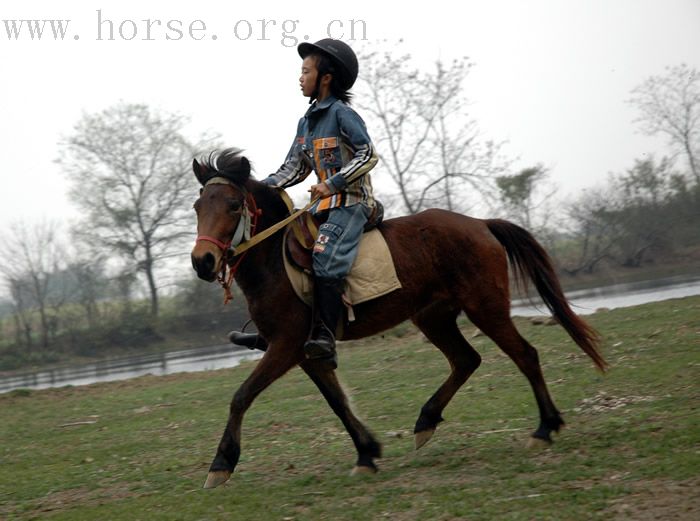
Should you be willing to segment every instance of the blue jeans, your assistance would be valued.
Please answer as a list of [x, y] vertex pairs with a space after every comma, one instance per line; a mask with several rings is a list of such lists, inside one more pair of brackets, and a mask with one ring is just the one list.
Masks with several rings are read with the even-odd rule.
[[328, 219], [319, 229], [319, 234], [313, 249], [313, 262], [314, 276], [319, 277], [339, 279], [345, 278], [349, 272], [355, 259], [364, 228], [371, 214], [371, 209], [364, 204], [360, 203], [347, 207], [333, 208], [329, 210]]

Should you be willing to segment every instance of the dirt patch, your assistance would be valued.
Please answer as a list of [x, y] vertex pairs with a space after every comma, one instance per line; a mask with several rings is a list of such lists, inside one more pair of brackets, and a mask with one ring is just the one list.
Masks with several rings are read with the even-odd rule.
[[[79, 507], [92, 506], [128, 498], [132, 498], [140, 496], [145, 494], [131, 491], [128, 484], [112, 484], [106, 489], [102, 488], [94, 490], [83, 487], [52, 492], [41, 498], [37, 499], [29, 510], [35, 514], [68, 510]], [[4, 513], [12, 513], [10, 510]]]
[[85, 487], [64, 490], [50, 493], [36, 502], [34, 511], [47, 512], [70, 508], [75, 505], [79, 505], [85, 504], [94, 493]]
[[640, 521], [663, 520], [695, 520], [700, 519], [700, 478], [694, 478], [684, 481], [662, 480], [648, 480], [636, 482], [632, 485], [633, 492], [627, 496], [614, 500], [608, 510], [615, 520], [631, 520]]
[[605, 412], [625, 407], [637, 403], [654, 401], [657, 398], [650, 396], [637, 396], [615, 397], [604, 392], [600, 392], [591, 398], [586, 398], [580, 401], [578, 405], [574, 408], [574, 412]]

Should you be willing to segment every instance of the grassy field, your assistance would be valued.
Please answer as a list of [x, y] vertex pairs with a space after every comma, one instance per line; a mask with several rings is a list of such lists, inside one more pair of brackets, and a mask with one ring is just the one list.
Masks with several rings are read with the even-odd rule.
[[[215, 490], [200, 489], [224, 425], [231, 394], [251, 370], [251, 363], [231, 370], [136, 379], [128, 381], [33, 392], [17, 391], [0, 397], [0, 519], [129, 520], [181, 519], [186, 520], [347, 520], [388, 519], [393, 520], [700, 519], [700, 296], [599, 313], [589, 318], [604, 336], [604, 353], [613, 368], [603, 377], [558, 327], [536, 326], [523, 319], [517, 322], [521, 331], [539, 350], [547, 382], [567, 425], [550, 449], [525, 449], [527, 438], [537, 424], [537, 410], [529, 387], [512, 362], [483, 336], [471, 340], [485, 361], [453, 400], [433, 440], [418, 452], [413, 450], [412, 428], [421, 406], [446, 376], [449, 367], [438, 351], [406, 324], [382, 336], [341, 346], [340, 373], [356, 410], [383, 443], [384, 453], [377, 476], [349, 477], [356, 456], [348, 436], [306, 376], [297, 368], [257, 398], [244, 423], [241, 462], [229, 483]], [[473, 328], [465, 322], [464, 332], [471, 335]]]

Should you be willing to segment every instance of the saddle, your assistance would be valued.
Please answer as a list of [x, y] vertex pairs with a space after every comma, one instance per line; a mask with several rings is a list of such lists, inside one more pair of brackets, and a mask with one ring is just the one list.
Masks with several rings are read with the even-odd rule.
[[[285, 239], [285, 253], [289, 262], [295, 267], [309, 274], [313, 274], [312, 255], [312, 250], [319, 233], [319, 229], [328, 216], [326, 212], [321, 218], [309, 212], [304, 212], [290, 224]], [[382, 205], [376, 200], [376, 205], [367, 223], [364, 228], [365, 233], [377, 227], [383, 219], [384, 210]]]
[[[348, 308], [348, 321], [354, 321], [352, 306], [380, 297], [401, 288], [401, 283], [398, 278], [389, 247], [378, 226], [383, 221], [383, 207], [378, 203], [368, 220], [358, 248], [357, 256], [347, 277], [343, 298]], [[312, 252], [322, 221], [312, 214], [302, 213], [299, 217], [287, 225], [281, 253], [285, 271], [294, 291], [301, 301], [311, 306], [313, 298], [313, 273]], [[287, 195], [281, 191], [291, 213], [293, 205]]]

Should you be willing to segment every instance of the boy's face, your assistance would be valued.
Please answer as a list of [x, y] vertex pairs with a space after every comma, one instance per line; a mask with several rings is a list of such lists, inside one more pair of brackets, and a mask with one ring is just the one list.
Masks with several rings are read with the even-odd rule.
[[303, 61], [301, 69], [301, 75], [299, 79], [302, 92], [305, 97], [311, 97], [316, 87], [318, 71], [316, 65], [316, 57], [312, 56], [307, 56]]

